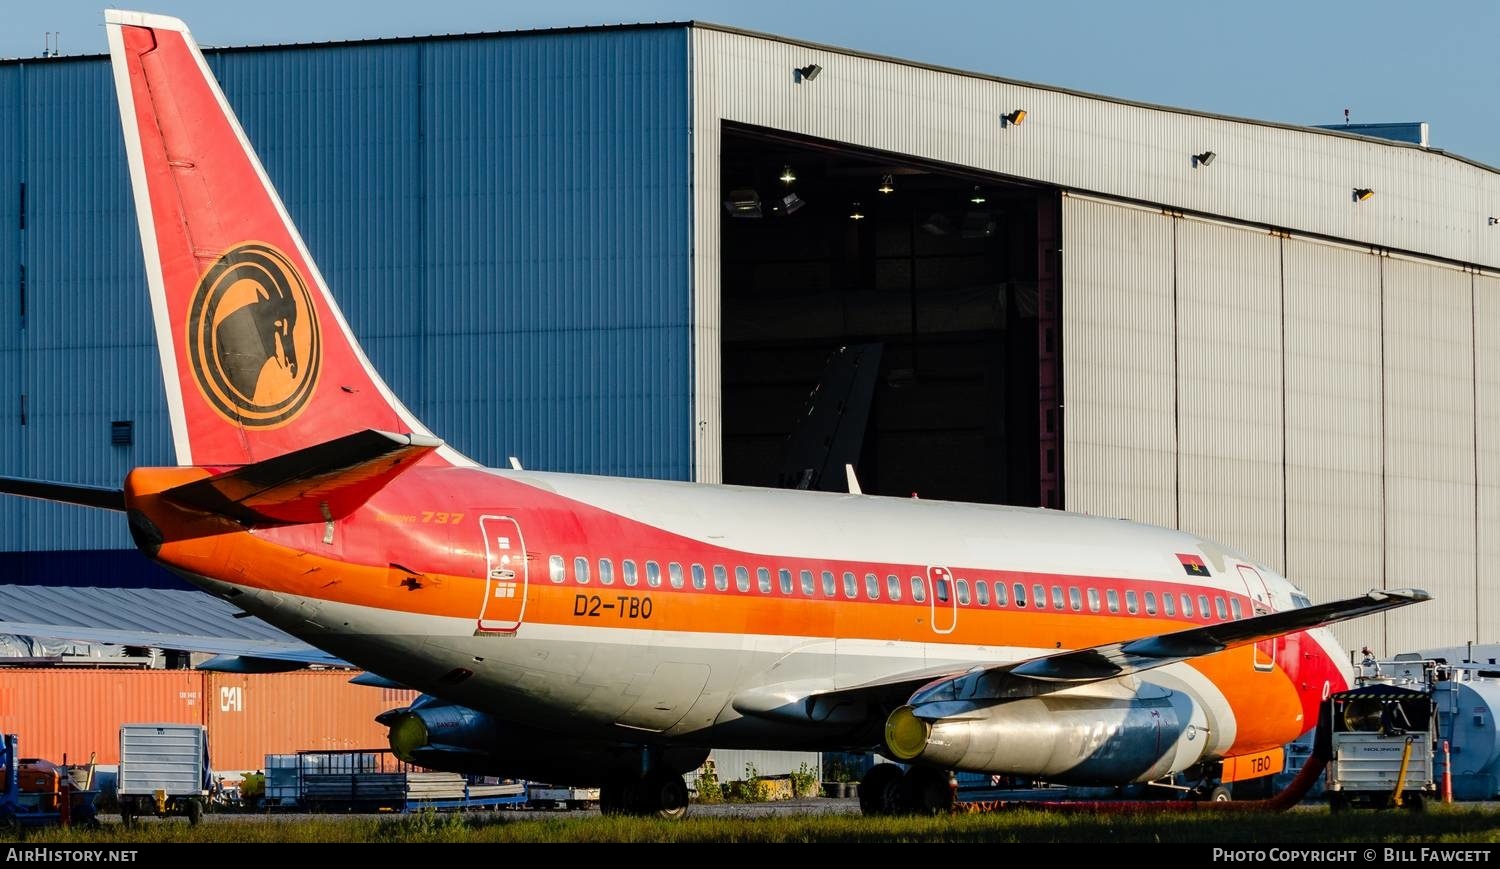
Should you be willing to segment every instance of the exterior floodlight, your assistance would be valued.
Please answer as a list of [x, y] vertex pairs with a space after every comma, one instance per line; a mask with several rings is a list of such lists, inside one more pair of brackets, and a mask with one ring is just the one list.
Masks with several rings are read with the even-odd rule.
[[1027, 115], [1027, 111], [1023, 109], [1017, 109], [1007, 114], [1002, 115], [1003, 126], [1018, 126], [1023, 123]]
[[1212, 151], [1206, 151], [1199, 154], [1193, 155], [1192, 160], [1194, 168], [1202, 166], [1206, 167], [1212, 163], [1216, 156], [1216, 153]]
[[876, 189], [882, 194], [889, 194], [894, 191], [893, 180], [893, 175], [887, 174], [883, 176], [880, 186]]
[[799, 83], [803, 81], [811, 81], [817, 78], [823, 68], [819, 65], [814, 63], [796, 69], [797, 79]]
[[1488, 218], [1488, 224], [1492, 226], [1500, 224], [1500, 219], [1492, 216]]
[[779, 177], [779, 180], [784, 184], [792, 184], [797, 180], [796, 176], [791, 167], [788, 165], [784, 167], [783, 171]]
[[1355, 188], [1352, 193], [1354, 202], [1363, 202], [1369, 200], [1374, 196], [1374, 190], [1370, 188]]

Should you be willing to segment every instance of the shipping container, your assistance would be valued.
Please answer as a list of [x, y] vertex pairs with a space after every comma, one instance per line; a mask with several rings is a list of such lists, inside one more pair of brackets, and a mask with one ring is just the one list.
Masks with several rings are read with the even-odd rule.
[[24, 755], [57, 761], [86, 762], [92, 754], [101, 765], [118, 763], [119, 728], [124, 723], [162, 722], [204, 725], [207, 729], [211, 762], [215, 771], [261, 769], [266, 755], [339, 748], [385, 748], [387, 731], [373, 720], [382, 711], [410, 704], [417, 692], [352, 685], [353, 671], [302, 671], [290, 673], [248, 675], [189, 671], [35, 668], [0, 669], [0, 732], [19, 734]]

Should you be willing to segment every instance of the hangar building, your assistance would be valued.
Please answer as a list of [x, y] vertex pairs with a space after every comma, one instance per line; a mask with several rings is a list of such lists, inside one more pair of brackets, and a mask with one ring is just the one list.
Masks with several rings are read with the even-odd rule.
[[[1286, 573], [1323, 600], [1376, 587], [1426, 586], [1436, 601], [1341, 628], [1344, 642], [1387, 651], [1500, 640], [1500, 592], [1481, 567], [1500, 561], [1500, 179], [1495, 169], [1416, 144], [1134, 103], [698, 23], [209, 50], [207, 56], [373, 362], [421, 419], [461, 450], [493, 465], [517, 455], [531, 468], [768, 485], [787, 480], [787, 440], [841, 347], [868, 354], [857, 462], [866, 492], [1065, 508], [1179, 526], [1227, 543]], [[83, 57], [0, 62], [0, 338], [0, 468], [10, 474], [113, 486], [134, 465], [171, 463], [166, 413], [108, 59]], [[0, 499], [0, 550], [10, 582], [155, 583], [116, 516]]]

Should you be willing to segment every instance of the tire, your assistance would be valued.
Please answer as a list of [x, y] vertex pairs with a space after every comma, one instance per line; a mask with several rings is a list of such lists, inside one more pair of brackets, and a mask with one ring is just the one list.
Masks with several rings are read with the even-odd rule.
[[1344, 794], [1335, 792], [1328, 795], [1329, 808], [1332, 814], [1339, 814], [1345, 811], [1349, 806], [1348, 798]]
[[867, 816], [886, 816], [900, 814], [908, 811], [908, 801], [906, 791], [905, 774], [900, 767], [889, 763], [882, 763], [874, 766], [867, 772], [858, 787], [858, 796], [862, 813]]
[[1233, 798], [1232, 791], [1229, 785], [1223, 784], [1219, 784], [1210, 790], [1206, 798], [1210, 802], [1230, 802]]
[[686, 816], [689, 802], [688, 790], [682, 775], [660, 771], [650, 774], [643, 784], [642, 804], [643, 814], [652, 815], [661, 819], [676, 820]]
[[954, 795], [950, 783], [949, 775], [946, 771], [930, 767], [917, 766], [908, 770], [904, 776], [905, 794], [908, 801], [910, 810], [918, 814], [935, 815], [948, 813], [952, 811], [954, 804]]
[[604, 784], [600, 790], [599, 807], [602, 815], [610, 816], [624, 814], [626, 810], [626, 784], [617, 781]]
[[1426, 811], [1426, 795], [1420, 792], [1409, 792], [1403, 796], [1403, 806], [1413, 812], [1420, 813]]
[[136, 821], [134, 807], [128, 799], [121, 802], [119, 809], [122, 825], [127, 828], [134, 828]]
[[184, 812], [191, 826], [196, 826], [201, 822], [204, 808], [203, 803], [200, 799], [195, 798], [191, 798], [186, 800], [184, 808]]

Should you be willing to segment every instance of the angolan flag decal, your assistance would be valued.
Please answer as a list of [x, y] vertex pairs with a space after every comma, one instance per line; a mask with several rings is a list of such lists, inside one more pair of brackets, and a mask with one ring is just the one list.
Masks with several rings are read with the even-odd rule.
[[1210, 576], [1210, 572], [1208, 567], [1200, 556], [1189, 554], [1178, 553], [1177, 556], [1187, 574], [1192, 576], [1205, 577]]

